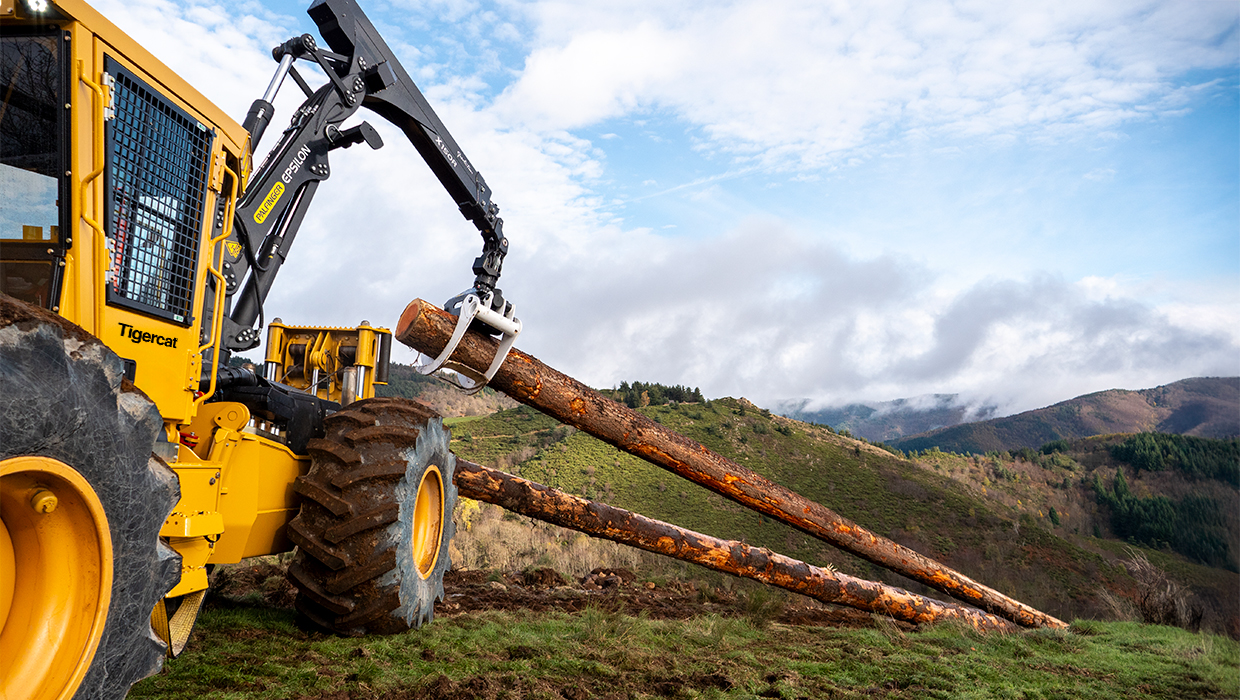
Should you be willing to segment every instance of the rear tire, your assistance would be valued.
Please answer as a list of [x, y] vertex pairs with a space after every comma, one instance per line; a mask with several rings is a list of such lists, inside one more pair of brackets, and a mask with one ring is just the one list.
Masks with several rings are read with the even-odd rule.
[[63, 318], [0, 294], [0, 517], [0, 558], [12, 559], [0, 576], [0, 697], [65, 697], [75, 689], [77, 698], [124, 698], [133, 683], [160, 670], [166, 649], [151, 631], [150, 616], [155, 604], [180, 578], [180, 557], [157, 538], [161, 527], [180, 496], [176, 475], [151, 453], [162, 420], [153, 402], [123, 378], [123, 362], [100, 341]]
[[421, 404], [397, 398], [374, 398], [353, 403], [324, 420], [325, 438], [310, 441], [311, 471], [296, 480], [294, 487], [304, 498], [299, 515], [288, 526], [289, 537], [298, 547], [287, 577], [299, 590], [295, 607], [317, 626], [347, 635], [399, 633], [432, 621], [435, 601], [443, 599], [443, 576], [449, 567], [448, 547], [453, 535], [452, 513], [458, 493], [452, 479], [456, 460], [449, 450], [449, 437], [438, 414]]

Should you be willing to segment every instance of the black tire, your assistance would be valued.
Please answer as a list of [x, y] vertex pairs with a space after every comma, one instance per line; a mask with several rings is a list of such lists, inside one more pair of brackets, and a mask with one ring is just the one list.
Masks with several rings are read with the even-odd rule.
[[[74, 698], [123, 698], [135, 682], [160, 670], [166, 647], [152, 632], [150, 617], [155, 604], [180, 578], [180, 556], [159, 541], [158, 532], [180, 496], [177, 476], [151, 452], [162, 421], [154, 404], [123, 377], [123, 362], [100, 341], [63, 318], [0, 294], [0, 461], [29, 456], [59, 460], [86, 480], [102, 505], [111, 539], [112, 594], [98, 646]], [[30, 558], [19, 551], [16, 561], [18, 579], [31, 571]]]
[[[432, 621], [435, 601], [443, 599], [443, 576], [450, 566], [448, 549], [453, 533], [452, 511], [458, 494], [452, 479], [456, 458], [449, 450], [449, 437], [438, 414], [421, 404], [399, 398], [374, 398], [353, 403], [325, 419], [325, 437], [308, 443], [312, 464], [308, 473], [295, 481], [294, 489], [304, 497], [299, 515], [287, 526], [290, 539], [299, 547], [287, 575], [298, 591], [295, 607], [317, 626], [344, 635], [399, 633]], [[437, 507], [437, 514], [430, 514], [426, 507]], [[416, 507], [421, 492], [423, 511]]]

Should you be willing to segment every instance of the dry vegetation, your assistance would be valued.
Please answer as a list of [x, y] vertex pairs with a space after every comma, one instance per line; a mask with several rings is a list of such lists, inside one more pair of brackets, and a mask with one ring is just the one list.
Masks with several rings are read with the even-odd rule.
[[450, 549], [454, 570], [495, 570], [503, 572], [518, 572], [535, 568], [548, 568], [578, 580], [595, 569], [639, 569], [646, 558], [641, 551], [609, 541], [594, 539], [583, 534], [514, 514], [493, 505], [463, 499], [456, 512], [456, 535]]

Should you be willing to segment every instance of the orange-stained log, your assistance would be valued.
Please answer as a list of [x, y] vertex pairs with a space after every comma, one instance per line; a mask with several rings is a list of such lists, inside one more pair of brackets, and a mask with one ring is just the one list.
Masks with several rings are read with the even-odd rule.
[[[1022, 626], [1066, 628], [1063, 622], [985, 586], [921, 554], [862, 528], [827, 508], [789, 490], [618, 403], [514, 348], [489, 385], [552, 417], [755, 510], [765, 513], [828, 543]], [[426, 355], [437, 356], [447, 344], [455, 325], [456, 317], [430, 303], [419, 299], [410, 303], [401, 316], [395, 335], [400, 341]], [[467, 332], [450, 359], [476, 368], [489, 366], [498, 344], [492, 337]]]
[[1018, 628], [1002, 618], [963, 605], [938, 601], [884, 584], [856, 578], [814, 566], [762, 548], [711, 537], [601, 503], [581, 498], [457, 457], [454, 480], [461, 496], [488, 502], [520, 514], [599, 537], [696, 564], [714, 570], [772, 585], [825, 602], [846, 606], [918, 624], [950, 620], [960, 620], [979, 630], [1013, 631]]

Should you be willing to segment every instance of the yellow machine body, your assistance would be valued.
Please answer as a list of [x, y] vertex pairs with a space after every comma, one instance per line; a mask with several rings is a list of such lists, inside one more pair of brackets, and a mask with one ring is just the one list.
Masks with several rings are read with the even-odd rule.
[[[292, 550], [284, 528], [297, 513], [299, 501], [291, 486], [308, 469], [309, 457], [292, 453], [277, 430], [240, 403], [214, 401], [215, 379], [202, 389], [203, 366], [212, 367], [220, 358], [224, 264], [239, 254], [224, 244], [250, 167], [249, 136], [245, 129], [96, 11], [80, 0], [56, 0], [42, 13], [31, 13], [28, 2], [0, 0], [0, 38], [39, 33], [51, 53], [67, 52], [65, 171], [54, 206], [65, 226], [32, 220], [0, 231], [0, 291], [54, 311], [96, 336], [126, 361], [134, 384], [156, 403], [164, 422], [167, 443], [161, 456], [179, 477], [181, 498], [159, 534], [183, 557], [182, 579], [168, 597], [182, 596], [207, 589], [207, 566]], [[112, 176], [105, 158], [105, 131], [116, 97], [115, 79], [120, 73], [193, 121], [210, 141], [203, 162], [185, 165], [204, 169], [205, 192], [188, 286], [191, 301], [190, 314], [159, 315], [114, 302], [109, 296], [119, 251], [109, 249], [105, 181]], [[312, 394], [312, 378], [321, 377], [319, 395], [336, 401], [373, 397], [382, 338], [391, 331], [364, 324], [357, 328], [301, 328], [273, 322], [265, 371], [271, 377]], [[210, 278], [218, 280], [213, 304], [207, 301]], [[31, 177], [5, 165], [8, 177]]]
[[285, 384], [329, 400], [347, 404], [359, 398], [373, 396], [378, 374], [377, 370], [386, 364], [386, 348], [390, 346], [391, 332], [387, 329], [373, 328], [365, 320], [356, 328], [324, 327], [296, 327], [283, 324], [280, 319], [275, 319], [268, 327], [265, 366], [266, 377], [270, 380]]

